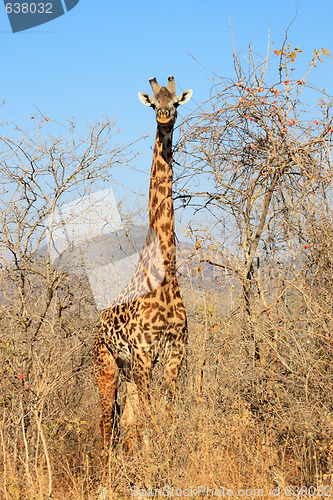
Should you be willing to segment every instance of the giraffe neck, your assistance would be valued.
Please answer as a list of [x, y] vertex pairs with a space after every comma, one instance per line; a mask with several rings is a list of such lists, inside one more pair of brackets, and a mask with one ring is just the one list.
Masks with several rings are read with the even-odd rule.
[[175, 226], [172, 191], [172, 151], [171, 153], [173, 127], [167, 130], [158, 126], [156, 134], [151, 172], [149, 198], [149, 226], [155, 230], [158, 234], [161, 247], [164, 264], [165, 279], [168, 281], [175, 279], [175, 266], [176, 262], [175, 247]]

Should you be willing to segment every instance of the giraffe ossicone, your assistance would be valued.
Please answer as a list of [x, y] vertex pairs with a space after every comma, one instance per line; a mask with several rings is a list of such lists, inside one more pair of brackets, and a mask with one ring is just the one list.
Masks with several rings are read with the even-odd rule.
[[176, 96], [174, 79], [171, 74], [168, 79], [168, 83], [167, 87], [162, 87], [157, 83], [156, 78], [151, 78], [149, 81], [153, 91], [153, 97], [146, 93], [139, 92], [138, 95], [142, 103], [153, 108], [156, 113], [156, 120], [159, 126], [173, 126], [177, 117], [177, 112], [176, 110], [179, 105], [184, 104], [191, 98], [193, 91], [189, 90], [183, 92], [178, 96]]
[[[169, 76], [167, 87], [160, 86], [154, 77], [149, 81], [154, 94], [138, 93], [141, 102], [155, 110], [157, 127], [150, 178], [149, 201], [149, 229], [146, 242], [140, 256], [138, 266], [126, 288], [114, 300], [112, 305], [101, 313], [98, 333], [95, 340], [94, 353], [94, 374], [98, 385], [102, 412], [100, 425], [105, 449], [109, 447], [110, 441], [115, 438], [115, 429], [114, 412], [118, 381], [121, 372], [125, 372], [128, 388], [123, 421], [132, 424], [138, 410], [148, 411], [150, 399], [150, 386], [152, 370], [158, 358], [164, 365], [164, 393], [173, 398], [180, 365], [185, 353], [187, 338], [187, 325], [185, 308], [181, 297], [176, 273], [175, 228], [172, 187], [172, 137], [178, 106], [187, 102], [192, 97], [192, 90], [188, 90], [176, 96], [174, 78]], [[137, 391], [140, 404], [133, 405], [130, 398]]]

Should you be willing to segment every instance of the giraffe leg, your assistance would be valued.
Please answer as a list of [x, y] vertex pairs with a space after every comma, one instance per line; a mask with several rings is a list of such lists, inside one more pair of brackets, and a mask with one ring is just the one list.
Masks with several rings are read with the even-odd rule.
[[179, 352], [173, 352], [173, 354], [167, 361], [164, 368], [165, 390], [165, 396], [167, 396], [169, 400], [173, 401], [175, 396], [175, 389], [176, 381], [178, 377], [179, 370], [183, 357], [183, 353]]
[[126, 383], [126, 399], [125, 404], [122, 415], [120, 424], [122, 429], [124, 433], [123, 442], [123, 446], [126, 452], [134, 454], [137, 450], [137, 430], [136, 430], [138, 415], [140, 411], [140, 406], [139, 395], [138, 390], [134, 382], [127, 380]]
[[176, 379], [177, 381], [180, 366], [184, 357], [186, 344], [186, 336], [187, 333], [186, 328], [184, 328], [183, 337], [185, 341], [181, 342], [181, 341], [169, 343], [167, 347], [167, 351], [164, 369], [165, 400], [171, 402], [169, 403], [174, 403]]
[[150, 401], [150, 385], [152, 366], [150, 358], [143, 353], [135, 353], [132, 365], [132, 380], [127, 382], [127, 391], [126, 402], [122, 418], [122, 422], [126, 428], [127, 437], [125, 443], [125, 448], [129, 451], [133, 451], [136, 447], [135, 443], [138, 439], [146, 451], [149, 450], [149, 438], [146, 427], [148, 423], [144, 420], [146, 415], [149, 418], [151, 414]]
[[100, 423], [100, 427], [102, 435], [104, 451], [106, 455], [109, 447], [113, 442], [117, 431], [114, 416], [115, 411], [114, 407], [116, 391], [119, 377], [119, 369], [114, 358], [106, 347], [104, 343], [99, 343], [95, 346], [94, 353], [94, 374], [98, 385], [102, 415]]

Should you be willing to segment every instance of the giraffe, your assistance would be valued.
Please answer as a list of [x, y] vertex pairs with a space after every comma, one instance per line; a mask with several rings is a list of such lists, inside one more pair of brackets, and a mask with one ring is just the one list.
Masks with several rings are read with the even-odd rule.
[[144, 104], [153, 108], [156, 115], [157, 127], [150, 178], [149, 201], [149, 228], [146, 244], [143, 249], [138, 266], [126, 288], [112, 302], [111, 306], [101, 313], [98, 333], [95, 340], [93, 357], [94, 373], [98, 386], [102, 413], [100, 425], [105, 453], [115, 441], [114, 429], [115, 403], [118, 381], [121, 372], [129, 373], [145, 407], [150, 404], [150, 385], [152, 370], [160, 354], [164, 355], [164, 394], [173, 399], [180, 365], [184, 355], [187, 339], [187, 325], [185, 308], [181, 297], [176, 274], [176, 264], [173, 199], [172, 192], [172, 134], [177, 115], [177, 107], [191, 99], [192, 90], [184, 91], [177, 97], [175, 91], [175, 82], [173, 77], [169, 75], [167, 87], [160, 86], [154, 77], [149, 80], [154, 96], [139, 92], [138, 97]]

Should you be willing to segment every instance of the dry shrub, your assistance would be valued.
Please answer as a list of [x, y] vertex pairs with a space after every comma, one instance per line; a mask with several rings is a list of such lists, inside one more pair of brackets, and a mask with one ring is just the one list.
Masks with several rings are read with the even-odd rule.
[[[332, 344], [331, 290], [329, 277], [330, 269], [320, 250], [317, 258], [313, 252], [312, 270], [293, 281], [285, 298], [264, 313], [245, 321], [240, 308], [235, 314], [226, 316], [223, 296], [193, 290], [183, 293], [189, 317], [189, 340], [187, 357], [180, 372], [175, 410], [172, 417], [165, 409], [161, 393], [162, 367], [156, 366], [152, 387], [154, 425], [150, 424], [151, 441], [149, 453], [139, 447], [135, 454], [125, 454], [121, 441], [112, 453], [106, 471], [105, 482], [110, 498], [131, 498], [131, 488], [196, 488], [200, 486], [233, 490], [234, 497], [239, 489], [251, 489], [254, 496], [269, 496], [269, 488], [281, 488], [280, 499], [287, 485], [327, 486], [332, 484], [333, 421], [332, 372], [331, 354]], [[98, 497], [99, 480], [102, 470], [98, 398], [91, 368], [91, 351], [98, 315], [93, 306], [87, 283], [74, 280], [75, 292], [59, 318], [59, 308], [51, 307], [36, 338], [32, 341], [31, 328], [38, 313], [33, 295], [26, 305], [29, 326], [9, 306], [3, 310], [1, 322], [1, 497], [8, 499], [47, 498], [51, 491], [53, 499], [94, 499]], [[260, 361], [255, 357], [254, 338], [260, 347]]]

